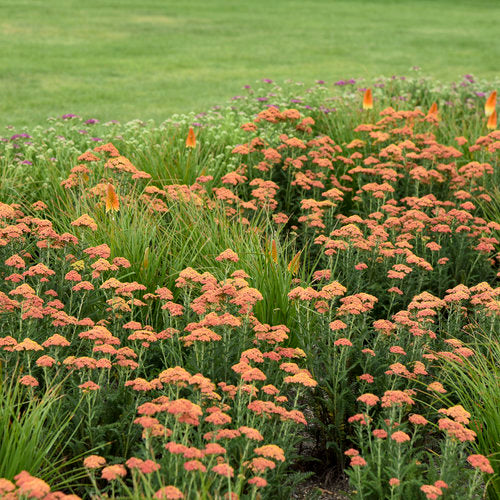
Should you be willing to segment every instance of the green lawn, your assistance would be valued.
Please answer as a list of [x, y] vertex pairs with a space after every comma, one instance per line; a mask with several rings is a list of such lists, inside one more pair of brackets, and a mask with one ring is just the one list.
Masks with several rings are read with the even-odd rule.
[[292, 79], [309, 83], [321, 78], [329, 83], [341, 79], [408, 73], [412, 66], [419, 65], [423, 73], [450, 81], [468, 72], [485, 79], [498, 75], [500, 4], [499, 0], [285, 0], [112, 0], [105, 2], [94, 0], [1, 0], [0, 8], [0, 124], [31, 125], [44, 122], [47, 117], [69, 113], [106, 120], [155, 119], [160, 121], [175, 112], [201, 111], [242, 92], [243, 85], [265, 78], [280, 80]]

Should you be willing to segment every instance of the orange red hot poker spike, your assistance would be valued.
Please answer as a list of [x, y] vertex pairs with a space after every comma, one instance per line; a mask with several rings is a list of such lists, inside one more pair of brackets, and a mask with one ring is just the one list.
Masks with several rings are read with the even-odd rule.
[[485, 113], [486, 117], [490, 117], [495, 111], [496, 107], [497, 96], [497, 92], [493, 91], [488, 98], [485, 103]]
[[276, 264], [278, 261], [278, 252], [276, 242], [273, 238], [271, 246], [271, 255], [272, 259]]
[[364, 94], [363, 101], [363, 109], [366, 110], [373, 109], [373, 100], [372, 91], [369, 87], [365, 92]]
[[290, 272], [294, 275], [296, 275], [299, 269], [300, 265], [300, 257], [302, 252], [300, 249], [295, 255], [289, 263], [287, 267], [289, 272]]
[[118, 211], [119, 209], [119, 200], [113, 185], [112, 184], [108, 184], [107, 188], [106, 203], [106, 212], [113, 211]]
[[428, 115], [432, 115], [437, 116], [438, 112], [438, 107], [436, 102], [433, 102], [433, 103], [430, 108], [428, 112]]
[[197, 147], [196, 146], [196, 137], [194, 131], [192, 127], [190, 127], [186, 141], [186, 147], [193, 148]]
[[485, 114], [488, 118], [487, 123], [487, 130], [496, 130], [497, 126], [497, 112], [496, 110], [497, 92], [493, 91], [488, 98], [485, 103]]
[[427, 114], [427, 115], [426, 119], [430, 119], [430, 121], [435, 123], [436, 125], [440, 120], [439, 113], [437, 103], [433, 102]]
[[492, 114], [489, 117], [487, 123], [487, 129], [490, 130], [496, 130], [497, 126], [497, 113], [495, 109]]

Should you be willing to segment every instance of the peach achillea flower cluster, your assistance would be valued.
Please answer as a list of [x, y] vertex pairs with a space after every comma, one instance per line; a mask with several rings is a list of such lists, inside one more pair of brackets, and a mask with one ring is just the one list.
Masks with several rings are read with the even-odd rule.
[[0, 478], [0, 497], [7, 499], [30, 498], [43, 499], [56, 498], [66, 500], [78, 500], [81, 498], [74, 494], [68, 494], [58, 491], [51, 492], [51, 486], [41, 479], [31, 475], [28, 471], [23, 470], [13, 478], [14, 482], [4, 478]]
[[215, 260], [219, 261], [228, 260], [234, 262], [238, 262], [239, 259], [237, 254], [233, 251], [230, 249], [226, 249], [226, 250], [217, 256]]
[[479, 469], [483, 472], [488, 474], [492, 474], [495, 472], [491, 466], [490, 462], [487, 458], [482, 455], [478, 454], [472, 454], [467, 459], [471, 466]]

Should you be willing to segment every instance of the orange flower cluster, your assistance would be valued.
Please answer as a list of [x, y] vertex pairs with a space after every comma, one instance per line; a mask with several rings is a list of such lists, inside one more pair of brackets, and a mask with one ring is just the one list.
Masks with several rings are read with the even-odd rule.
[[59, 491], [52, 492], [50, 486], [43, 480], [31, 475], [26, 471], [22, 471], [14, 477], [14, 483], [9, 480], [4, 478], [0, 478], [0, 498], [7, 500], [15, 500], [25, 498], [31, 498], [47, 500], [55, 499], [68, 500], [80, 500], [79, 496], [72, 494], [65, 494]]

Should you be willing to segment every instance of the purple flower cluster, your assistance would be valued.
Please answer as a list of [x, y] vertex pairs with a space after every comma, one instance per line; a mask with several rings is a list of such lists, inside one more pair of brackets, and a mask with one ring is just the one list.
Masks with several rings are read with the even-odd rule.
[[28, 134], [26, 133], [22, 133], [20, 134], [13, 134], [15, 135], [11, 136], [10, 141], [13, 141], [19, 138], [30, 138], [32, 137]]
[[339, 86], [352, 85], [356, 83], [356, 80], [352, 79], [348, 79], [350, 80], [340, 80], [334, 83], [335, 85]]

